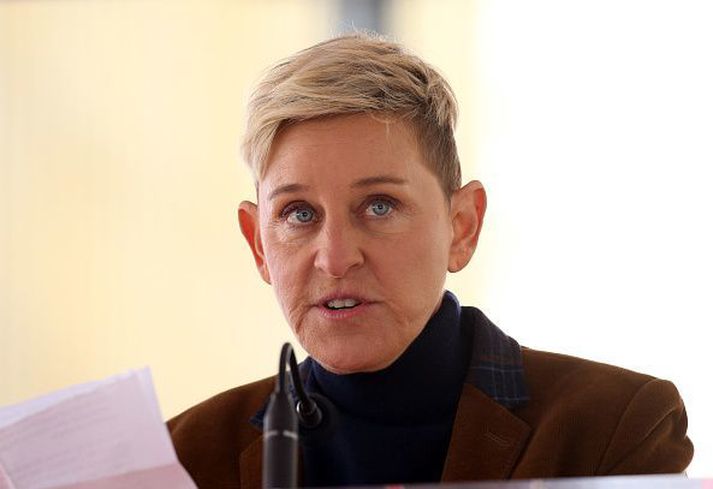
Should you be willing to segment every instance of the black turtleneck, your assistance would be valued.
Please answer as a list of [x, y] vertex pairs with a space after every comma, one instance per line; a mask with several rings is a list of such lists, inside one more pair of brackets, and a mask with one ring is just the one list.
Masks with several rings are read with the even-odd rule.
[[332, 374], [308, 358], [307, 390], [322, 394], [332, 401], [338, 414], [336, 428], [330, 435], [319, 440], [305, 440], [302, 453], [304, 486], [328, 486], [428, 482], [440, 481], [455, 412], [471, 354], [472, 334], [460, 326], [460, 305], [453, 294], [446, 292], [440, 307], [409, 347], [392, 365], [378, 372], [341, 375]]

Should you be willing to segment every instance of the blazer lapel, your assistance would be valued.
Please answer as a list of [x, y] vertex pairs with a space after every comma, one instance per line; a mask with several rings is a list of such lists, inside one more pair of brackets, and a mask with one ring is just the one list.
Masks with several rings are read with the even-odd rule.
[[240, 474], [240, 489], [262, 489], [262, 464], [263, 438], [261, 434], [260, 436], [243, 450], [240, 454], [239, 460]]
[[518, 459], [527, 442], [531, 429], [526, 423], [514, 415], [506, 408], [493, 400], [470, 384], [464, 384], [457, 410], [452, 431], [452, 435], [442, 475], [442, 482], [466, 481], [509, 478]]

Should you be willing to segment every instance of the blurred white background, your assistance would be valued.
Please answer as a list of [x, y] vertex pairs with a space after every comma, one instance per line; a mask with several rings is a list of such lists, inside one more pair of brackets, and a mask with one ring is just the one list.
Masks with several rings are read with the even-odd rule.
[[150, 364], [166, 418], [215, 393], [274, 373], [280, 344], [292, 338], [268, 287], [260, 282], [235, 221], [237, 203], [254, 195], [249, 174], [237, 156], [247, 94], [262, 70], [285, 55], [353, 27], [370, 27], [392, 35], [438, 67], [450, 81], [460, 101], [461, 117], [457, 135], [466, 178], [479, 178], [488, 190], [489, 208], [476, 260], [448, 283], [464, 304], [478, 305], [505, 331], [529, 347], [574, 354], [674, 380], [686, 401], [696, 454], [689, 476], [713, 475], [713, 395], [709, 387], [708, 338], [713, 322], [709, 296], [713, 274], [710, 181], [713, 176], [713, 3], [706, 0], [519, 0], [268, 1], [0, 0], [0, 372], [0, 404], [12, 403], [55, 388]]

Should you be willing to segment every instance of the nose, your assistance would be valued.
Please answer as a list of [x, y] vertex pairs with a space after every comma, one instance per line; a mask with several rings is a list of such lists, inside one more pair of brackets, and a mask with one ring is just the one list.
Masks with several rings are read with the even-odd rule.
[[317, 239], [317, 247], [314, 266], [331, 278], [343, 278], [352, 268], [357, 268], [363, 264], [364, 258], [359, 241], [359, 233], [347, 219], [328, 219], [324, 223]]

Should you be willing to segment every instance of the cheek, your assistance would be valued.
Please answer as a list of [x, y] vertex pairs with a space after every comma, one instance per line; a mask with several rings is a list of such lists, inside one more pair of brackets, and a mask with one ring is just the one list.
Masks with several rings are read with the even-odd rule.
[[441, 275], [446, 276], [450, 242], [448, 238], [448, 230], [442, 225], [438, 227], [434, 224], [419, 227], [384, 244], [388, 251], [383, 253], [384, 257], [383, 261], [385, 266], [415, 280], [419, 277], [423, 280], [422, 284], [428, 286], [428, 280]]
[[272, 281], [272, 285], [279, 297], [283, 296], [285, 292], [292, 290], [294, 287], [294, 283], [298, 278], [298, 274], [295, 269], [297, 264], [297, 257], [282, 249], [266, 249], [266, 262]]
[[297, 254], [299, 251], [299, 246], [284, 237], [280, 229], [272, 226], [267, 226], [261, 233], [262, 240], [266, 263], [271, 276], [273, 278], [273, 285], [277, 285], [274, 282], [280, 282], [291, 275], [291, 268], [297, 265]]
[[274, 293], [288, 321], [292, 325], [298, 318], [300, 313], [299, 306], [305, 302], [305, 287], [310, 271], [309, 262], [306, 256], [304, 247], [297, 246], [281, 243], [274, 241], [267, 241], [270, 245], [264, 247], [266, 264], [268, 268]]
[[430, 315], [434, 302], [439, 300], [444, 285], [448, 263], [448, 237], [434, 232], [428, 233], [418, 232], [378, 243], [372, 250], [371, 256], [375, 257], [372, 263], [371, 271], [377, 280], [381, 289], [387, 291], [389, 296], [394, 301], [392, 305], [406, 321], [420, 323]]

